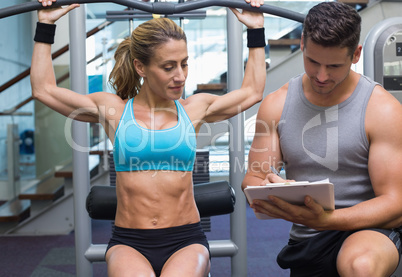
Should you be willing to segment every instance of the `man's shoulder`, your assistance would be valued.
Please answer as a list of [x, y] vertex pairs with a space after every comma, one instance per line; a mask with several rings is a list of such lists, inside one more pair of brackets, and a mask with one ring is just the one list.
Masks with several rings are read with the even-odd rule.
[[278, 89], [270, 93], [265, 97], [261, 103], [259, 110], [259, 115], [265, 119], [273, 120], [271, 119], [273, 119], [277, 121], [280, 119], [285, 103], [288, 89], [289, 83], [287, 83]]
[[377, 111], [378, 112], [382, 110], [392, 110], [392, 112], [400, 113], [402, 112], [402, 108], [401, 104], [395, 96], [378, 84], [374, 87], [373, 91], [369, 100], [369, 104], [368, 109]]
[[374, 89], [369, 100], [366, 112], [366, 129], [369, 134], [369, 136], [378, 131], [384, 132], [384, 129], [387, 129], [387, 132], [396, 132], [400, 133], [402, 130], [402, 106], [400, 102], [389, 92], [379, 85], [376, 85]]

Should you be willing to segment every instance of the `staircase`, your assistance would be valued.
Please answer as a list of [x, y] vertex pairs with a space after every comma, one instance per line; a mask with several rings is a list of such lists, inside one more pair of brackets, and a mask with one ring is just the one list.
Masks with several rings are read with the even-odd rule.
[[[74, 229], [74, 214], [72, 176], [72, 164], [59, 167], [60, 169], [33, 183], [29, 188], [22, 192], [15, 198], [3, 203], [0, 207], [0, 235], [45, 235], [68, 234]], [[91, 183], [101, 179], [103, 183], [109, 181], [102, 178], [105, 174], [100, 165], [102, 159], [97, 155], [90, 155], [90, 173]]]

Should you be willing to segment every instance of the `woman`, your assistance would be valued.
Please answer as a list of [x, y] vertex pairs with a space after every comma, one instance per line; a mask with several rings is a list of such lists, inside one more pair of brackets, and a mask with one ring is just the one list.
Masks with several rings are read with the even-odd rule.
[[[196, 147], [196, 135], [204, 122], [215, 122], [229, 118], [247, 109], [262, 99], [266, 76], [263, 29], [263, 14], [232, 10], [239, 20], [251, 29], [249, 41], [250, 52], [242, 87], [223, 96], [200, 93], [181, 100], [188, 71], [187, 63], [188, 59], [186, 35], [174, 22], [166, 18], [154, 19], [139, 25], [128, 38], [121, 43], [115, 53], [116, 64], [110, 75], [111, 82], [117, 94], [102, 92], [84, 95], [56, 86], [52, 65], [49, 32], [54, 32], [54, 24], [59, 18], [78, 6], [74, 4], [64, 8], [38, 11], [39, 22], [37, 29], [32, 60], [31, 80], [33, 97], [65, 116], [71, 116], [76, 110], [85, 111], [73, 117], [80, 121], [101, 123], [113, 145], [117, 179], [116, 184], [118, 202], [113, 233], [106, 254], [109, 276], [207, 276], [210, 268], [210, 256], [208, 243], [200, 225], [200, 219], [193, 195], [192, 172]], [[260, 6], [264, 1], [252, 0], [252, 6]], [[51, 1], [40, 1], [45, 6], [51, 5]]]

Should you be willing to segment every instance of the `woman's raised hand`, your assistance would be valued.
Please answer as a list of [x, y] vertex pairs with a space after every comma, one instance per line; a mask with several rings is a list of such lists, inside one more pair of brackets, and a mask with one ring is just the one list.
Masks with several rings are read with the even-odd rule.
[[[38, 21], [42, 23], [53, 24], [60, 18], [66, 14], [70, 11], [80, 6], [79, 4], [72, 4], [63, 8], [61, 7], [54, 8], [48, 9], [50, 8], [38, 10]], [[42, 3], [43, 8], [44, 7], [48, 7], [52, 5], [57, 0], [38, 0], [38, 2]]]
[[52, 4], [52, 2], [56, 2], [56, 0], [39, 0], [37, 1], [43, 4], [41, 5], [45, 7], [47, 6], [51, 6]]
[[252, 6], [255, 7], [259, 7], [264, 4], [264, 0], [244, 0]]
[[[264, 27], [264, 17], [262, 13], [258, 12], [252, 12], [244, 10], [242, 11], [241, 12], [234, 8], [230, 8], [240, 22], [247, 26], [246, 27], [251, 29]], [[264, 3], [264, 0], [245, 0], [245, 2], [250, 4], [253, 7], [257, 7], [257, 8], [261, 7]]]

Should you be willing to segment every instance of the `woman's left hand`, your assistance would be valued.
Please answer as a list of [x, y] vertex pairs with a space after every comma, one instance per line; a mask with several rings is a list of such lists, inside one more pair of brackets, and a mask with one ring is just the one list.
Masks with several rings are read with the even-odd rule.
[[263, 5], [264, 4], [264, 0], [245, 0], [248, 4], [249, 2], [251, 6], [255, 7], [259, 7]]
[[[64, 7], [66, 8], [58, 7], [54, 8], [50, 8], [38, 10], [38, 21], [42, 23], [50, 24], [54, 24], [57, 20], [66, 14], [70, 11], [80, 6], [79, 4], [71, 4], [71, 5]], [[42, 3], [43, 8], [44, 7], [49, 7], [57, 0], [38, 0], [38, 2]]]
[[[230, 8], [231, 10], [240, 22], [244, 24], [247, 28], [252, 29], [260, 28], [264, 27], [264, 18], [263, 13], [257, 12], [253, 12], [244, 10], [241, 12], [234, 8]], [[259, 7], [265, 2], [262, 0], [246, 0], [246, 2], [251, 4], [251, 6], [255, 7]]]

